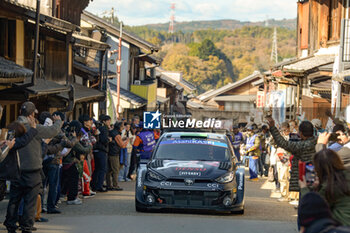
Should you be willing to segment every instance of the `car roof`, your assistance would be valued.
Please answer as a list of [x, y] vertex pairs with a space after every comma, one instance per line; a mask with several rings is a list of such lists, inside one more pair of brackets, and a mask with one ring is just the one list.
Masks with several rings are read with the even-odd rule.
[[165, 138], [171, 137], [176, 138], [187, 137], [202, 138], [213, 139], [224, 140], [226, 139], [226, 135], [217, 133], [198, 132], [167, 132], [169, 133], [164, 133], [163, 137], [167, 137]]

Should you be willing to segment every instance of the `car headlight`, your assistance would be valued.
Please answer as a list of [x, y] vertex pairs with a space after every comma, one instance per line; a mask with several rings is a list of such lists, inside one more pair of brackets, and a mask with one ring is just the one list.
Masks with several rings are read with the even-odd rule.
[[221, 176], [215, 180], [216, 182], [221, 183], [228, 183], [233, 181], [234, 177], [234, 172], [230, 172], [228, 173], [227, 173], [222, 176]]
[[161, 175], [157, 173], [150, 170], [147, 172], [147, 175], [148, 179], [158, 181], [164, 180], [164, 177]]

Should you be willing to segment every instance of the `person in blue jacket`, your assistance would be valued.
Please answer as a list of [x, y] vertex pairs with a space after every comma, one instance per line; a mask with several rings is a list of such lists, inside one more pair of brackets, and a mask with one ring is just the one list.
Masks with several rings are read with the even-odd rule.
[[[140, 159], [150, 159], [151, 155], [156, 144], [155, 134], [153, 130], [149, 131], [151, 130], [145, 129], [143, 128], [139, 134], [137, 135], [133, 145], [136, 149], [140, 154]], [[142, 128], [142, 122], [140, 122], [138, 126], [138, 128]]]

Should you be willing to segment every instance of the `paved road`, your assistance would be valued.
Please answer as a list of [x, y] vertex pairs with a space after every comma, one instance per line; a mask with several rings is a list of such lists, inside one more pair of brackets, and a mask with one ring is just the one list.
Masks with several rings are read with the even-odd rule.
[[[233, 215], [209, 213], [178, 212], [136, 213], [134, 206], [134, 182], [122, 182], [121, 185], [125, 191], [99, 194], [95, 197], [90, 199], [85, 199], [83, 205], [79, 206], [67, 206], [64, 202], [59, 206], [63, 213], [59, 215], [42, 215], [50, 220], [48, 223], [40, 223], [35, 225], [38, 229], [37, 233], [66, 233], [70, 232], [77, 233], [110, 233], [114, 232], [129, 233], [143, 232], [146, 233], [176, 233], [181, 232], [192, 233], [208, 233], [223, 232], [238, 233], [242, 232], [247, 233], [270, 233], [275, 232], [296, 233], [296, 211], [292, 206], [287, 203], [281, 203], [277, 202], [276, 198], [270, 198], [273, 185], [264, 179], [257, 182], [246, 182], [246, 206], [244, 215]], [[4, 221], [6, 206], [7, 202], [4, 201], [0, 203], [0, 222]], [[6, 232], [4, 227], [0, 225], [0, 232]]]

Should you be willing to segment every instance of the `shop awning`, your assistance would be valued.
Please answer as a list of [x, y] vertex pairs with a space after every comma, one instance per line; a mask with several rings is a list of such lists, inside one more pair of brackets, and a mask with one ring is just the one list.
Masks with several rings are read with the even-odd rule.
[[74, 46], [81, 47], [98, 50], [103, 50], [103, 51], [110, 48], [110, 44], [109, 46], [108, 44], [91, 38], [87, 36], [81, 35], [76, 33], [72, 33], [74, 34], [72, 35], [75, 40], [75, 42]]
[[30, 78], [33, 74], [34, 73], [30, 70], [22, 66], [18, 65], [14, 62], [6, 59], [2, 57], [0, 57], [0, 83], [8, 83], [23, 82], [26, 78]]
[[[85, 86], [75, 83], [73, 84], [74, 92], [74, 102], [94, 102], [103, 101], [105, 98], [105, 93], [99, 90], [93, 88], [89, 88]], [[63, 98], [67, 100], [69, 100], [69, 96], [68, 93], [62, 93], [56, 96]]]
[[284, 66], [283, 69], [284, 72], [297, 73], [301, 74], [305, 72], [310, 71], [315, 68], [328, 64], [333, 63], [335, 58], [333, 57], [335, 56], [327, 55], [323, 55], [321, 56], [314, 56], [297, 60], [297, 61], [291, 64]]

